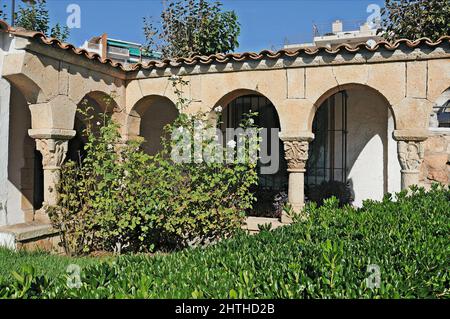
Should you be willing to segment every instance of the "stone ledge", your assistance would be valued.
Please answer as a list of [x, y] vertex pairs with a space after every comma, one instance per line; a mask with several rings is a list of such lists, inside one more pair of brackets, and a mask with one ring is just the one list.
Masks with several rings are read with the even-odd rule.
[[38, 129], [30, 129], [29, 128], [28, 133], [32, 138], [37, 139], [58, 139], [69, 140], [73, 138], [76, 134], [76, 130], [58, 129], [46, 129], [40, 128]]
[[24, 223], [0, 227], [0, 245], [12, 249], [16, 249], [18, 245], [29, 242], [38, 241], [44, 238], [50, 237], [54, 237], [59, 233], [49, 224], [45, 224], [33, 222], [28, 223]]
[[271, 224], [272, 225], [272, 229], [276, 229], [277, 228], [286, 225], [282, 223], [281, 223], [279, 219], [275, 218], [255, 217], [248, 217], [244, 226], [243, 225], [243, 229], [250, 231], [252, 233], [259, 232], [258, 224], [259, 225]]
[[297, 132], [289, 131], [279, 132], [279, 137], [282, 141], [286, 142], [291, 141], [307, 141], [309, 142], [315, 139], [313, 138], [315, 137], [313, 133], [308, 131], [295, 131]]
[[432, 136], [433, 135], [439, 135], [450, 136], [450, 127], [430, 127], [429, 130]]
[[396, 141], [415, 141], [419, 142], [424, 141], [428, 138], [429, 134], [429, 133], [428, 129], [405, 129], [401, 130], [396, 130], [393, 132], [393, 136]]

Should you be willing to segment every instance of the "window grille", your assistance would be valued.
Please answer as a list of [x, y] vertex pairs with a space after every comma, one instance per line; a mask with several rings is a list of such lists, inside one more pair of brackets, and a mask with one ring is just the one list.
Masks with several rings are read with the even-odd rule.
[[307, 187], [311, 187], [319, 185], [323, 182], [336, 181], [346, 182], [347, 178], [347, 108], [348, 96], [345, 91], [341, 91], [328, 99], [321, 105], [316, 114], [313, 124], [313, 132], [316, 138], [310, 143], [309, 154], [309, 158], [306, 166], [305, 183]]
[[[255, 120], [255, 124], [259, 127], [268, 129], [268, 150], [270, 153], [271, 147], [271, 128], [280, 128], [278, 116], [275, 108], [271, 102], [265, 97], [256, 95], [246, 95], [234, 99], [223, 111], [222, 126], [222, 130], [225, 134], [225, 128], [238, 128], [245, 114], [249, 113], [250, 111], [259, 113]], [[287, 189], [288, 182], [287, 165], [284, 155], [283, 143], [279, 140], [279, 160], [280, 166], [278, 171], [276, 174], [266, 175], [259, 174], [259, 183], [258, 188], [273, 191], [283, 191]], [[258, 162], [257, 171], [260, 172], [261, 164]]]

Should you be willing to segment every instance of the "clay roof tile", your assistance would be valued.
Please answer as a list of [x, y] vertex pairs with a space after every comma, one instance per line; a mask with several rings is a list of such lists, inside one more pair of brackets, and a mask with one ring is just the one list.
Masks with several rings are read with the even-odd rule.
[[374, 52], [382, 48], [393, 51], [403, 44], [410, 48], [415, 48], [421, 45], [425, 45], [431, 47], [436, 47], [444, 43], [450, 43], [450, 36], [444, 36], [434, 42], [428, 38], [423, 38], [413, 41], [406, 39], [400, 39], [394, 42], [382, 41], [377, 42], [374, 46], [370, 46], [365, 43], [361, 43], [354, 45], [346, 44], [342, 44], [332, 49], [325, 47], [299, 48], [297, 49], [282, 49], [278, 51], [264, 50], [258, 53], [254, 52], [232, 53], [225, 54], [219, 53], [207, 56], [197, 55], [193, 55], [189, 57], [182, 57], [170, 59], [157, 60], [153, 60], [146, 63], [138, 63], [125, 67], [121, 63], [115, 62], [110, 59], [102, 59], [100, 55], [89, 52], [84, 49], [76, 48], [73, 44], [64, 43], [55, 38], [48, 37], [40, 32], [26, 30], [22, 28], [14, 28], [10, 26], [4, 21], [0, 19], [0, 31], [7, 32], [14, 35], [38, 40], [42, 43], [48, 45], [64, 50], [71, 51], [75, 54], [82, 56], [90, 60], [94, 60], [111, 66], [115, 68], [119, 68], [124, 71], [137, 71], [141, 69], [161, 69], [169, 67], [178, 67], [182, 65], [186, 65], [190, 66], [198, 64], [207, 65], [214, 63], [226, 63], [230, 61], [242, 62], [251, 60], [255, 61], [265, 59], [277, 59], [284, 55], [288, 57], [295, 57], [304, 54], [312, 56], [319, 54], [321, 51], [331, 54], [336, 54], [342, 51], [353, 53], [363, 50]]

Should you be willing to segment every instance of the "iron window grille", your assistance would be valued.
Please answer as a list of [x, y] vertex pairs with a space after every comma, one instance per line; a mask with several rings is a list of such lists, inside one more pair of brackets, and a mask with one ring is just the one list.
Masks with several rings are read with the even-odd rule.
[[348, 96], [345, 90], [337, 93], [328, 99], [319, 107], [314, 120], [312, 130], [315, 135], [315, 139], [311, 142], [309, 150], [309, 158], [306, 166], [305, 183], [307, 187], [313, 187], [319, 185], [323, 182], [334, 181], [347, 182], [347, 137], [348, 133], [347, 120]]

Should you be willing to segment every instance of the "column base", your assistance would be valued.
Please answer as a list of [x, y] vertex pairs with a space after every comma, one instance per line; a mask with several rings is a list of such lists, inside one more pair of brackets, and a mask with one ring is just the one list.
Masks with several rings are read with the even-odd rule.
[[408, 171], [402, 170], [401, 173], [401, 188], [404, 189], [408, 189], [410, 186], [419, 184], [419, 171]]
[[45, 224], [51, 224], [50, 218], [49, 217], [47, 213], [44, 208], [42, 208], [36, 211], [35, 210], [34, 217], [34, 222], [37, 222]]
[[291, 224], [293, 221], [291, 217], [292, 216], [288, 216], [284, 211], [281, 217], [281, 223], [284, 224]]

